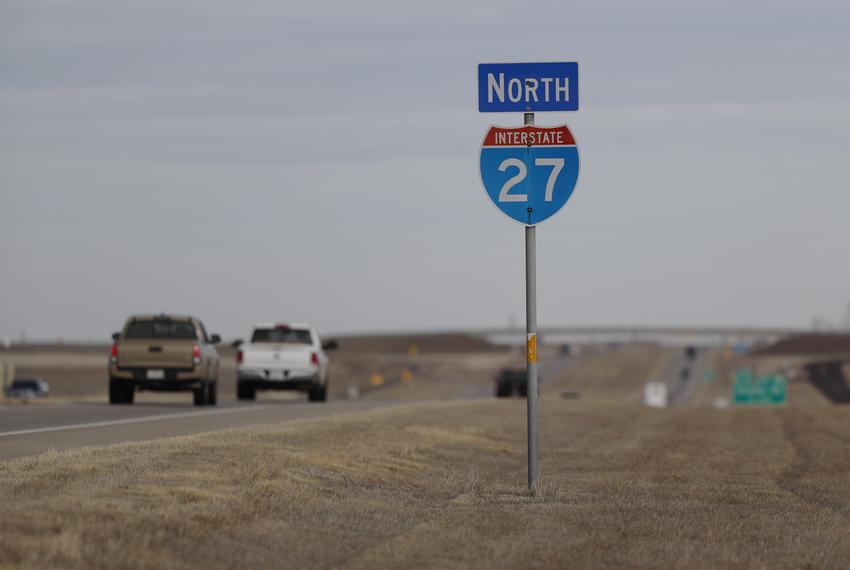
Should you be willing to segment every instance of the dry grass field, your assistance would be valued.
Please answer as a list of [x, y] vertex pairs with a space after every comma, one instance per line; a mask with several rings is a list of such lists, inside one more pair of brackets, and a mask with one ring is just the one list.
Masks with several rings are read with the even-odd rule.
[[[647, 409], [639, 403], [641, 385], [661, 367], [670, 350], [646, 345], [583, 357], [564, 379], [548, 384], [542, 400], [541, 446], [542, 486], [536, 495], [525, 491], [525, 405], [523, 400], [425, 403], [363, 413], [125, 445], [58, 452], [0, 463], [0, 568], [396, 568], [400, 567], [471, 568], [660, 567], [688, 568], [847, 568], [850, 556], [850, 408], [828, 404], [805, 383], [792, 383], [789, 406], [782, 409], [715, 409], [709, 402], [725, 391], [722, 378], [703, 384], [691, 404], [669, 409]], [[563, 390], [578, 394], [578, 399], [561, 399]]]

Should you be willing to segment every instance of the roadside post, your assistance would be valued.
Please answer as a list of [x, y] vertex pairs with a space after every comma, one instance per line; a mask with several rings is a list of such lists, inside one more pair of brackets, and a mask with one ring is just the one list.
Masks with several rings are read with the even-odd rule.
[[478, 64], [478, 90], [479, 112], [523, 112], [523, 127], [489, 127], [480, 150], [479, 167], [483, 187], [489, 198], [500, 211], [525, 226], [526, 323], [528, 474], [528, 488], [536, 491], [539, 477], [538, 448], [538, 395], [536, 265], [536, 225], [557, 213], [572, 195], [579, 174], [579, 157], [574, 137], [566, 124], [552, 127], [535, 126], [535, 112], [578, 111], [578, 64], [574, 62], [549, 62], [541, 63]]

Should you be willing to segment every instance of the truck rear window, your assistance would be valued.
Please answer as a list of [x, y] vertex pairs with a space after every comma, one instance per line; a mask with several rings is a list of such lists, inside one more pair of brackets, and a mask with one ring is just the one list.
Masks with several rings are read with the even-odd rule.
[[254, 330], [251, 340], [252, 343], [267, 343], [290, 344], [303, 344], [312, 345], [312, 338], [310, 330], [300, 329], [264, 328], [259, 328]]
[[196, 340], [196, 334], [194, 326], [190, 322], [180, 321], [161, 321], [137, 321], [131, 322], [126, 331], [125, 338], [130, 339], [153, 339], [160, 340], [164, 339], [183, 340]]

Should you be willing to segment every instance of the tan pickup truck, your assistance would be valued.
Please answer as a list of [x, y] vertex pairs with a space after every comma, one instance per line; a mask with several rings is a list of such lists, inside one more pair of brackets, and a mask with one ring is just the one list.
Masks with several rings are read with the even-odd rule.
[[114, 333], [109, 365], [109, 396], [111, 404], [133, 404], [135, 390], [166, 391], [193, 391], [195, 406], [216, 405], [219, 356], [214, 345], [220, 342], [220, 337], [215, 334], [208, 336], [202, 322], [192, 316], [162, 315], [139, 315], [130, 317], [121, 332]]

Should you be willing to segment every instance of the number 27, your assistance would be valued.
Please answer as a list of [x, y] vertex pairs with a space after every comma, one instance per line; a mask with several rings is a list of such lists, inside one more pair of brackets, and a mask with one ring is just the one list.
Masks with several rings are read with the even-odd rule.
[[[509, 167], [514, 167], [518, 170], [517, 174], [507, 180], [500, 190], [498, 198], [499, 202], [527, 202], [528, 198], [527, 194], [510, 194], [509, 191], [527, 177], [527, 168], [524, 162], [515, 158], [508, 158], [501, 163], [497, 169], [501, 172], [505, 172]], [[553, 167], [546, 184], [544, 200], [550, 203], [553, 199], [554, 186], [557, 178], [564, 165], [564, 158], [536, 158], [534, 162], [536, 166], [549, 166]]]

